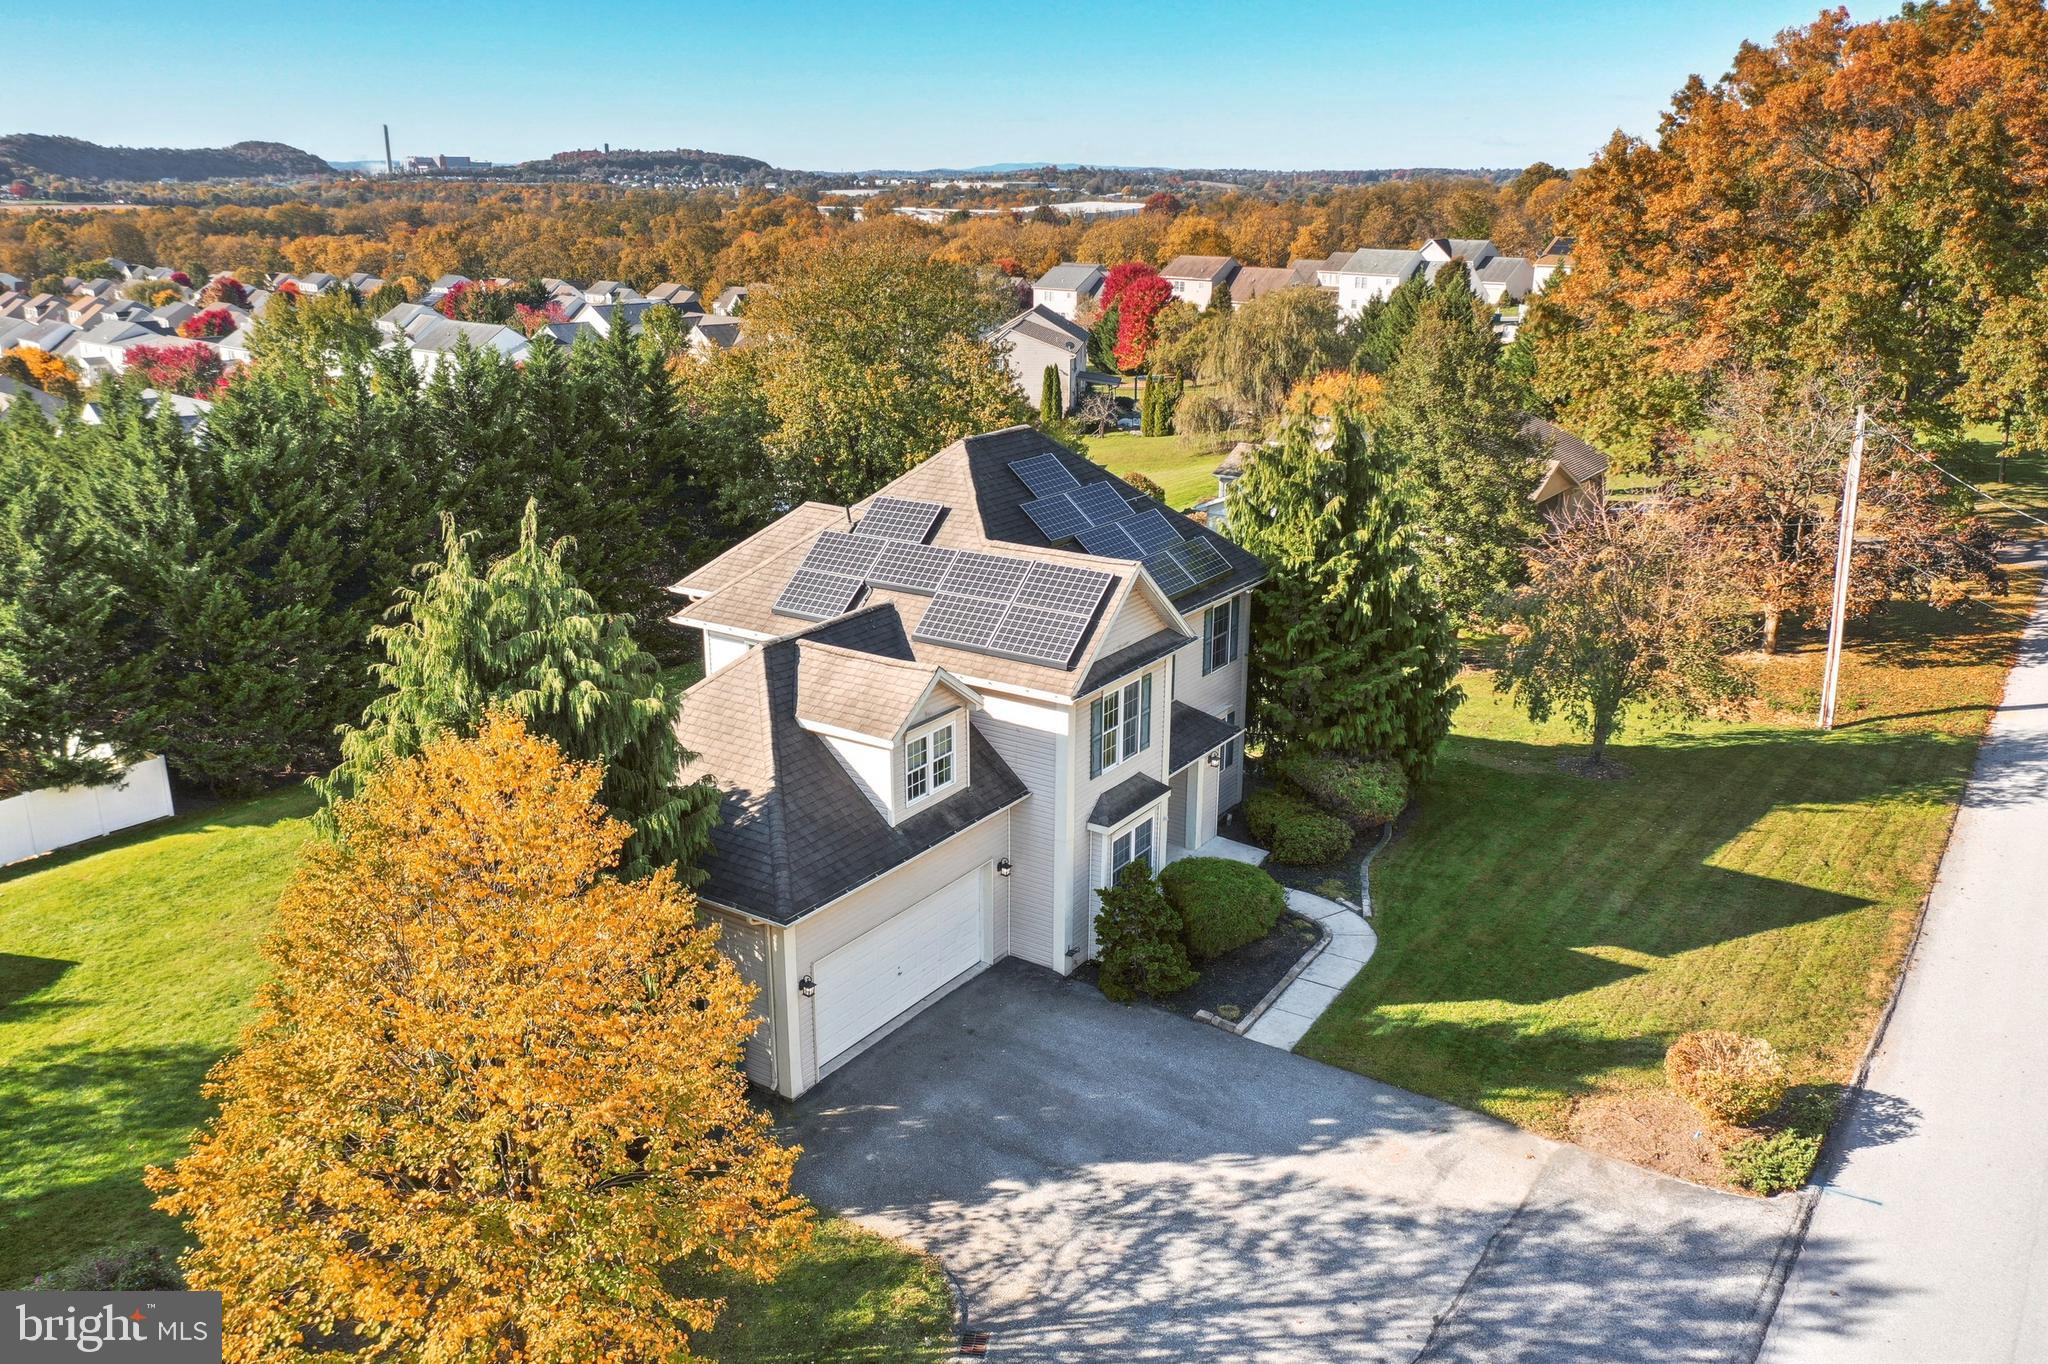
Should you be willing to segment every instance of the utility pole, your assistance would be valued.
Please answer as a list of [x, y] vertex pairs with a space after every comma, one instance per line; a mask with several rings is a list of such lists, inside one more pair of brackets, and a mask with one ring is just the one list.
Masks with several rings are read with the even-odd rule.
[[1831, 616], [1817, 727], [1826, 732], [1834, 727], [1852, 562], [1854, 537], [1867, 418], [1865, 409], [1858, 405], [1853, 436], [1846, 466], [1838, 520], [1838, 541], [1833, 584]]

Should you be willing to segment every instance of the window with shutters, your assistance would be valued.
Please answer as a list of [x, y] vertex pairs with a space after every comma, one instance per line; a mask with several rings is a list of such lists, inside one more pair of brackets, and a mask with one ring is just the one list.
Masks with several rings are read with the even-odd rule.
[[1227, 601], [1210, 608], [1204, 614], [1204, 639], [1202, 672], [1206, 675], [1227, 666], [1240, 656], [1242, 647], [1243, 613], [1243, 597], [1233, 597]]
[[1090, 707], [1090, 775], [1095, 776], [1148, 749], [1151, 741], [1154, 682], [1152, 673], [1095, 698]]

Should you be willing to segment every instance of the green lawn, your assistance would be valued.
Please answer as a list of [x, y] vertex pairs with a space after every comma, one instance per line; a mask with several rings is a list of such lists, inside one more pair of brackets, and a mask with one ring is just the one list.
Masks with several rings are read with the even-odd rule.
[[[244, 1027], [263, 968], [258, 949], [280, 890], [309, 831], [312, 797], [297, 788], [170, 821], [0, 874], [0, 1159], [0, 1287], [11, 1287], [95, 1249], [137, 1242], [179, 1246], [181, 1228], [151, 1209], [141, 1170], [177, 1158], [206, 1112], [199, 1082]], [[814, 1249], [773, 1284], [727, 1283], [731, 1315], [705, 1343], [705, 1357], [729, 1361], [944, 1358], [951, 1346], [952, 1307], [944, 1276], [933, 1261], [838, 1219], [823, 1219]]]
[[[1764, 1035], [1785, 1052], [1799, 1083], [1847, 1080], [1886, 996], [1941, 852], [1990, 707], [1998, 695], [2037, 582], [2026, 575], [2005, 596], [1941, 614], [1922, 606], [1894, 606], [1852, 626], [1836, 732], [1813, 730], [1823, 642], [1813, 632], [1791, 635], [1786, 652], [1762, 666], [1762, 700], [1740, 723], [1637, 724], [1614, 754], [1634, 772], [1629, 781], [1593, 782], [1558, 770], [1557, 758], [1583, 750], [1583, 740], [1560, 724], [1534, 726], [1475, 673], [1436, 774], [1420, 793], [1413, 826], [1372, 867], [1378, 953], [1298, 1046], [1304, 1054], [1564, 1137], [1589, 1114], [1660, 1088], [1662, 1050], [1678, 1032], [1716, 1026]], [[2010, 467], [2007, 495], [2032, 507], [2047, 499], [2048, 467]]]
[[1173, 435], [1150, 438], [1133, 433], [1114, 433], [1086, 438], [1087, 456], [1119, 476], [1141, 472], [1161, 485], [1170, 506], [1181, 510], [1216, 494], [1215, 469], [1223, 460], [1233, 442], [1226, 438]]

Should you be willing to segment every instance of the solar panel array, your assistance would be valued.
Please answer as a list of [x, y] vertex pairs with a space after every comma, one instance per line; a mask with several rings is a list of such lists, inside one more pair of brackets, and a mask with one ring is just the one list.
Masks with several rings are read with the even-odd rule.
[[970, 551], [960, 551], [913, 635], [916, 640], [985, 652], [1048, 666], [1070, 668], [1095, 613], [1115, 580], [1111, 574], [1071, 565], [1042, 563]]
[[774, 613], [816, 621], [830, 620], [850, 610], [866, 586], [860, 578], [800, 567], [793, 575], [773, 607]]
[[943, 504], [882, 496], [872, 501], [855, 529], [855, 535], [923, 544], [945, 510]]
[[1158, 507], [1128, 501], [1113, 480], [1081, 483], [1056, 455], [1047, 453], [1011, 463], [1009, 467], [1035, 496], [1020, 507], [1051, 543], [1076, 540], [1085, 552], [1101, 557], [1141, 560], [1169, 597], [1177, 597], [1229, 572], [1229, 562], [1205, 537], [1186, 538]]

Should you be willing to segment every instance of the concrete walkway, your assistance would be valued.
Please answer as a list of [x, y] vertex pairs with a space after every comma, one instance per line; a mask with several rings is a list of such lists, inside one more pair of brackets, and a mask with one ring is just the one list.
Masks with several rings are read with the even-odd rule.
[[2038, 606], [1967, 790], [1890, 1023], [1823, 1181], [1821, 1196], [1761, 1356], [1767, 1364], [1983, 1364], [2048, 1358], [2048, 1046], [2048, 664], [2048, 594]]
[[1343, 988], [1361, 971], [1376, 947], [1376, 938], [1364, 915], [1354, 907], [1297, 889], [1287, 890], [1288, 905], [1294, 912], [1319, 921], [1331, 933], [1331, 940], [1243, 1035], [1250, 1040], [1290, 1051]]

